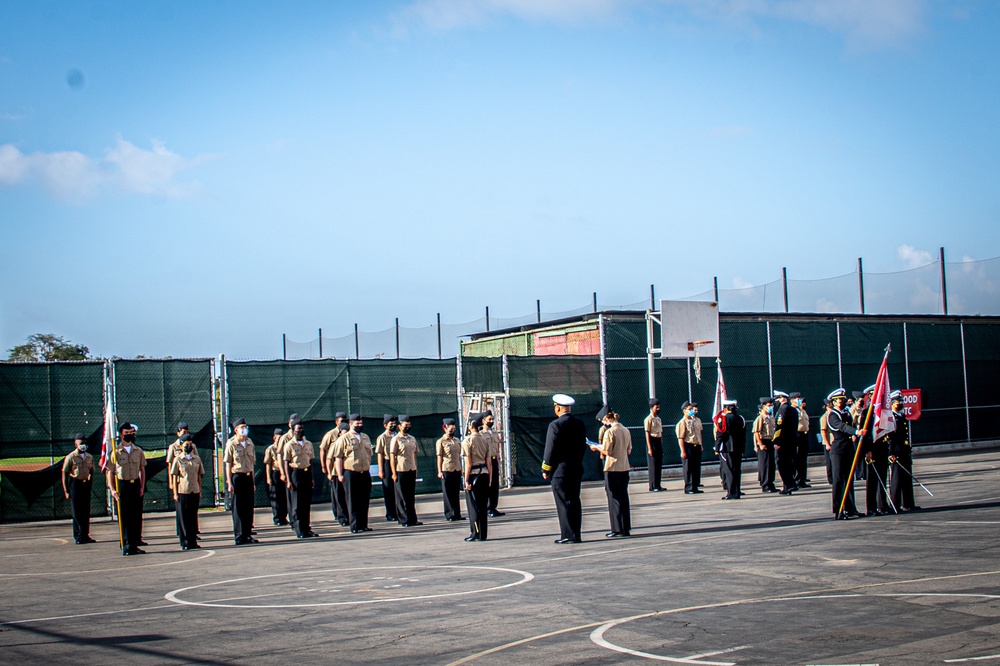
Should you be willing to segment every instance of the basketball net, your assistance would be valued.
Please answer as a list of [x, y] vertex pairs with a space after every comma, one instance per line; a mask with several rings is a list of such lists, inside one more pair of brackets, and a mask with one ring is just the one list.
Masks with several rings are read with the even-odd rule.
[[688, 343], [688, 350], [694, 352], [694, 361], [693, 365], [696, 381], [700, 384], [701, 378], [701, 369], [700, 348], [713, 342], [710, 340], [698, 340], [689, 342]]

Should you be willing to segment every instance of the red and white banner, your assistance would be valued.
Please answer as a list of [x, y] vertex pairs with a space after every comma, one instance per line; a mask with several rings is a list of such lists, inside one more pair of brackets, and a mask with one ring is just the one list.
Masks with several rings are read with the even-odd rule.
[[895, 420], [892, 414], [891, 403], [889, 396], [891, 392], [887, 367], [887, 353], [881, 365], [876, 382], [872, 402], [874, 423], [872, 427], [872, 436], [874, 442], [895, 429]]
[[713, 421], [718, 432], [726, 432], [726, 422], [724, 412], [724, 403], [727, 399], [726, 389], [720, 362], [717, 366], [718, 372], [717, 384], [712, 412], [713, 416]]

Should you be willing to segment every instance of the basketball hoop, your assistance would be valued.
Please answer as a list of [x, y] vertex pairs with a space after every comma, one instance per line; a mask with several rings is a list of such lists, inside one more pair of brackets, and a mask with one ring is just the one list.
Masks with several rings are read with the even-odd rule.
[[694, 356], [694, 362], [693, 364], [696, 380], [699, 384], [701, 380], [701, 373], [700, 348], [713, 343], [713, 340], [696, 340], [687, 342], [687, 348], [689, 352], [693, 352]]

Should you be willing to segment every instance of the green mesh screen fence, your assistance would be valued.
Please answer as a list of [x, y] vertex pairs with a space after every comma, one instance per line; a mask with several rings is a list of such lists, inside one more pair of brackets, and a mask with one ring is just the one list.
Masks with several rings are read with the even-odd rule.
[[970, 407], [969, 412], [970, 438], [974, 440], [994, 438], [998, 436], [997, 425], [1000, 421], [1000, 406], [998, 398], [997, 379], [1000, 375], [1000, 359], [997, 354], [1000, 349], [1000, 328], [966, 321], [963, 326], [966, 356], [967, 386]]
[[215, 506], [214, 462], [212, 457], [214, 436], [212, 375], [213, 359], [198, 360], [114, 360], [113, 367], [115, 390], [115, 404], [118, 423], [129, 422], [137, 426], [137, 444], [145, 452], [147, 459], [147, 480], [144, 511], [165, 511], [174, 509], [173, 499], [167, 485], [168, 472], [165, 468], [165, 449], [176, 440], [176, 427], [180, 421], [187, 423], [206, 470], [202, 485], [201, 506]]
[[[911, 434], [914, 444], [961, 441], [967, 438], [965, 410], [965, 391], [962, 358], [961, 326], [957, 323], [923, 324], [908, 323], [906, 327], [908, 346], [910, 386], [922, 388], [923, 414], [920, 420], [911, 423]], [[997, 404], [996, 390], [987, 394], [992, 404]], [[995, 428], [992, 437], [997, 438], [998, 434]]]
[[[0, 523], [69, 518], [71, 514], [70, 502], [64, 497], [60, 480], [62, 461], [74, 449], [74, 433], [82, 432], [87, 436], [88, 446], [98, 467], [103, 433], [103, 362], [0, 364]], [[92, 496], [92, 516], [106, 515], [106, 496], [104, 478], [98, 474]]]
[[[365, 421], [365, 431], [373, 441], [381, 434], [383, 414], [409, 414], [418, 444], [418, 493], [440, 491], [440, 482], [436, 475], [435, 442], [442, 435], [441, 418], [455, 417], [458, 405], [455, 360], [398, 359], [394, 360], [326, 360], [226, 362], [230, 420], [242, 416], [250, 426], [250, 435], [257, 446], [257, 506], [268, 506], [266, 487], [263, 481], [263, 449], [271, 443], [275, 427], [287, 430], [288, 415], [296, 412], [304, 422], [307, 437], [317, 450], [324, 434], [334, 427], [336, 412], [359, 413]], [[330, 502], [329, 484], [316, 461], [314, 465], [314, 501]], [[381, 498], [381, 487], [377, 482], [373, 484], [373, 495]]]

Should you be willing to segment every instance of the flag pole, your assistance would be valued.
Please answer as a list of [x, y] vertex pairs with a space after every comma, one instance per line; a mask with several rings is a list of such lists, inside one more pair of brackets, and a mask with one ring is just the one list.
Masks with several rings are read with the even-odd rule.
[[[880, 393], [879, 383], [884, 381], [884, 370], [886, 366], [888, 356], [891, 350], [891, 345], [887, 345], [885, 349], [885, 353], [876, 382], [876, 387], [872, 397], [872, 401], [869, 405], [863, 426], [861, 430], [867, 432], [869, 426], [874, 405], [874, 397]], [[848, 478], [838, 512], [838, 514], [843, 512], [846, 501], [847, 494], [853, 490], [854, 474], [861, 449], [861, 440], [859, 439]]]

